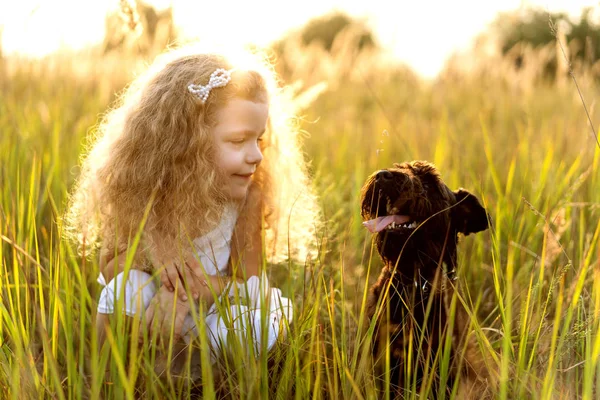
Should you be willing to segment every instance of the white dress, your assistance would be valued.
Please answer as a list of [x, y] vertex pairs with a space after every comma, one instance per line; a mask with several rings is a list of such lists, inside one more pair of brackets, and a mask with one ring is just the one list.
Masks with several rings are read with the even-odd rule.
[[[213, 350], [217, 352], [227, 346], [228, 332], [235, 332], [241, 343], [247, 343], [246, 335], [251, 335], [255, 348], [255, 355], [262, 349], [262, 326], [266, 327], [267, 350], [273, 346], [280, 334], [285, 335], [287, 328], [292, 321], [293, 311], [291, 301], [281, 295], [281, 291], [276, 288], [270, 288], [265, 275], [251, 277], [244, 283], [233, 282], [220, 296], [220, 306], [213, 304], [207, 313], [205, 320], [205, 329]], [[120, 273], [107, 284], [101, 272], [98, 281], [104, 287], [100, 295], [97, 311], [103, 314], [112, 314], [119, 295], [124, 293], [123, 310], [128, 316], [133, 316], [140, 311], [146, 309], [158, 288], [151, 275], [143, 271], [131, 269], [123, 289], [124, 273]], [[219, 225], [212, 231], [193, 241], [196, 251], [205, 270], [208, 275], [225, 275], [231, 250], [231, 238], [237, 218], [237, 210], [231, 206], [226, 208]], [[184, 320], [182, 335], [188, 344], [199, 332], [192, 316], [188, 315]], [[269, 321], [262, 322], [262, 315]]]

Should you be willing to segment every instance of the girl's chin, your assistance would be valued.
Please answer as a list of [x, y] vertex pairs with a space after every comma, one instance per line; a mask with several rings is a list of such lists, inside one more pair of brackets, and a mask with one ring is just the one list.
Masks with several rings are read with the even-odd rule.
[[243, 188], [239, 187], [236, 187], [236, 188], [228, 190], [227, 195], [228, 198], [232, 201], [237, 201], [237, 202], [245, 200], [248, 193], [248, 187]]

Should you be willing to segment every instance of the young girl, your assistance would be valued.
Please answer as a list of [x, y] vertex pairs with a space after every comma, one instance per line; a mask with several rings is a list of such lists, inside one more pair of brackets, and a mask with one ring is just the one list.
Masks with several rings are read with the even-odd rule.
[[[316, 200], [307, 178], [306, 165], [299, 147], [294, 115], [284, 92], [278, 87], [272, 67], [265, 58], [246, 52], [209, 52], [187, 47], [166, 53], [128, 87], [117, 106], [105, 116], [96, 133], [96, 138], [82, 165], [82, 173], [72, 195], [65, 222], [66, 231], [88, 254], [90, 249], [99, 249], [100, 283], [104, 285], [98, 305], [97, 328], [102, 342], [111, 315], [120, 303], [128, 316], [142, 314], [153, 334], [183, 336], [188, 342], [199, 329], [189, 311], [193, 303], [204, 300], [210, 307], [215, 295], [231, 296], [238, 288], [251, 299], [248, 305], [232, 305], [229, 310], [235, 316], [246, 311], [253, 313], [249, 320], [259, 318], [263, 306], [270, 317], [267, 348], [277, 339], [281, 320], [291, 316], [291, 304], [275, 289], [269, 289], [260, 270], [264, 262], [277, 262], [290, 257], [303, 261], [314, 235], [318, 212]], [[228, 324], [213, 304], [204, 322], [214, 348], [226, 342]], [[130, 271], [124, 271], [128, 249], [140, 231], [141, 239]], [[260, 325], [253, 326], [255, 343], [260, 347]], [[259, 301], [266, 293], [267, 303]]]

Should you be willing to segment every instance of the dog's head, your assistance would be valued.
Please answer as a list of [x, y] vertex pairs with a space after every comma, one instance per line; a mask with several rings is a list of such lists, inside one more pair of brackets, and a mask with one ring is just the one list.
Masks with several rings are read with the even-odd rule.
[[475, 196], [463, 189], [452, 191], [443, 182], [434, 165], [424, 161], [414, 161], [395, 165], [391, 168], [378, 171], [369, 177], [362, 188], [361, 203], [361, 214], [366, 228], [377, 235], [376, 240], [379, 252], [384, 261], [395, 263], [399, 256], [408, 258], [426, 256], [439, 263], [442, 250], [454, 258], [457, 234], [462, 233], [466, 235], [488, 229], [488, 214]]

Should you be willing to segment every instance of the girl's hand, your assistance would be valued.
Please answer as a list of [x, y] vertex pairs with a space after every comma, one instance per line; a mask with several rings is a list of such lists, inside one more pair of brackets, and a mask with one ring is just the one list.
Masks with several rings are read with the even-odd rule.
[[[172, 292], [163, 286], [161, 286], [153, 298], [145, 313], [146, 326], [140, 326], [140, 340], [143, 340], [145, 330], [147, 329], [148, 338], [156, 337], [161, 343], [167, 344], [172, 337], [174, 343], [180, 340], [182, 336], [182, 330], [184, 321], [190, 310], [190, 303], [182, 300]], [[142, 317], [141, 324], [144, 319]]]
[[174, 293], [176, 285], [179, 287], [179, 299], [185, 302], [188, 298], [187, 294], [189, 290], [194, 300], [198, 300], [201, 288], [205, 280], [205, 273], [202, 266], [193, 255], [186, 255], [185, 258], [178, 257], [164, 263], [164, 268], [161, 273], [160, 278], [165, 288]]
[[226, 285], [225, 279], [217, 276], [207, 276], [206, 280], [202, 280], [199, 292], [199, 300], [203, 302], [208, 308], [214, 303], [215, 297], [221, 296], [220, 295]]

